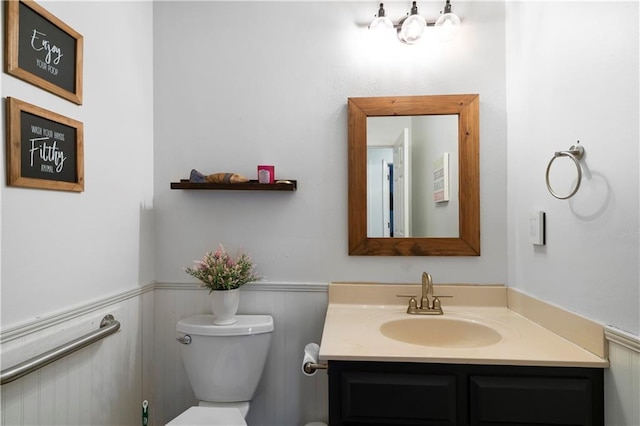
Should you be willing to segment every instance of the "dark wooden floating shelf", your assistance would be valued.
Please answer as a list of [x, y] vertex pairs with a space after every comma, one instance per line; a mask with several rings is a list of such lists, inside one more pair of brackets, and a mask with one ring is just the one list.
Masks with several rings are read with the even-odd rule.
[[293, 191], [297, 190], [297, 180], [290, 180], [286, 183], [282, 183], [264, 184], [260, 183], [256, 180], [251, 180], [245, 183], [195, 183], [191, 182], [187, 179], [184, 179], [179, 182], [171, 182], [171, 189], [184, 190], [242, 190], [265, 191]]

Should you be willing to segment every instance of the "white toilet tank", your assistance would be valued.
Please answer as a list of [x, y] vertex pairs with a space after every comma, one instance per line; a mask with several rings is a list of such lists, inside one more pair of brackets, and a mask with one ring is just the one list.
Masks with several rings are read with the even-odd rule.
[[268, 315], [238, 315], [236, 324], [229, 325], [213, 325], [213, 315], [196, 315], [181, 320], [177, 323], [176, 330], [184, 335], [190, 336], [190, 343], [182, 345], [181, 349], [184, 366], [193, 391], [198, 401], [221, 402], [238, 402], [251, 400], [260, 380], [266, 360], [274, 327], [273, 318]]

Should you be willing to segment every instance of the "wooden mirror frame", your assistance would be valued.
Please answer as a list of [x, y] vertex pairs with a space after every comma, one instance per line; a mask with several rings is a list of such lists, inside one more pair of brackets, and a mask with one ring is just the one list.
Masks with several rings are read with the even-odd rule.
[[[480, 256], [479, 161], [479, 95], [475, 94], [454, 95], [348, 98], [348, 197], [349, 255], [404, 256]], [[367, 238], [367, 117], [435, 115], [454, 115], [458, 115], [459, 189], [459, 237], [433, 238]]]

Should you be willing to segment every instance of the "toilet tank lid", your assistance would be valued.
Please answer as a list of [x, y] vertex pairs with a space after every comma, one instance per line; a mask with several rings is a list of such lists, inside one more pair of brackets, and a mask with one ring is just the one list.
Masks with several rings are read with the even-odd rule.
[[230, 325], [214, 325], [213, 322], [214, 315], [196, 315], [181, 320], [177, 323], [176, 330], [181, 333], [208, 336], [235, 336], [252, 335], [272, 332], [274, 328], [273, 318], [269, 315], [236, 315], [237, 322]]

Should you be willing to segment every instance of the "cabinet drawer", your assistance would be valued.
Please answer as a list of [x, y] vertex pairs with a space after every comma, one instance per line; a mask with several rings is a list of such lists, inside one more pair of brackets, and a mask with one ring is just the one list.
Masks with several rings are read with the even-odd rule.
[[353, 424], [424, 425], [456, 425], [456, 377], [447, 375], [380, 373], [353, 371], [344, 371], [341, 380], [341, 417], [344, 425]]
[[541, 425], [592, 425], [593, 397], [590, 380], [583, 378], [551, 377], [512, 377], [470, 376], [470, 425], [486, 426], [493, 425]]

